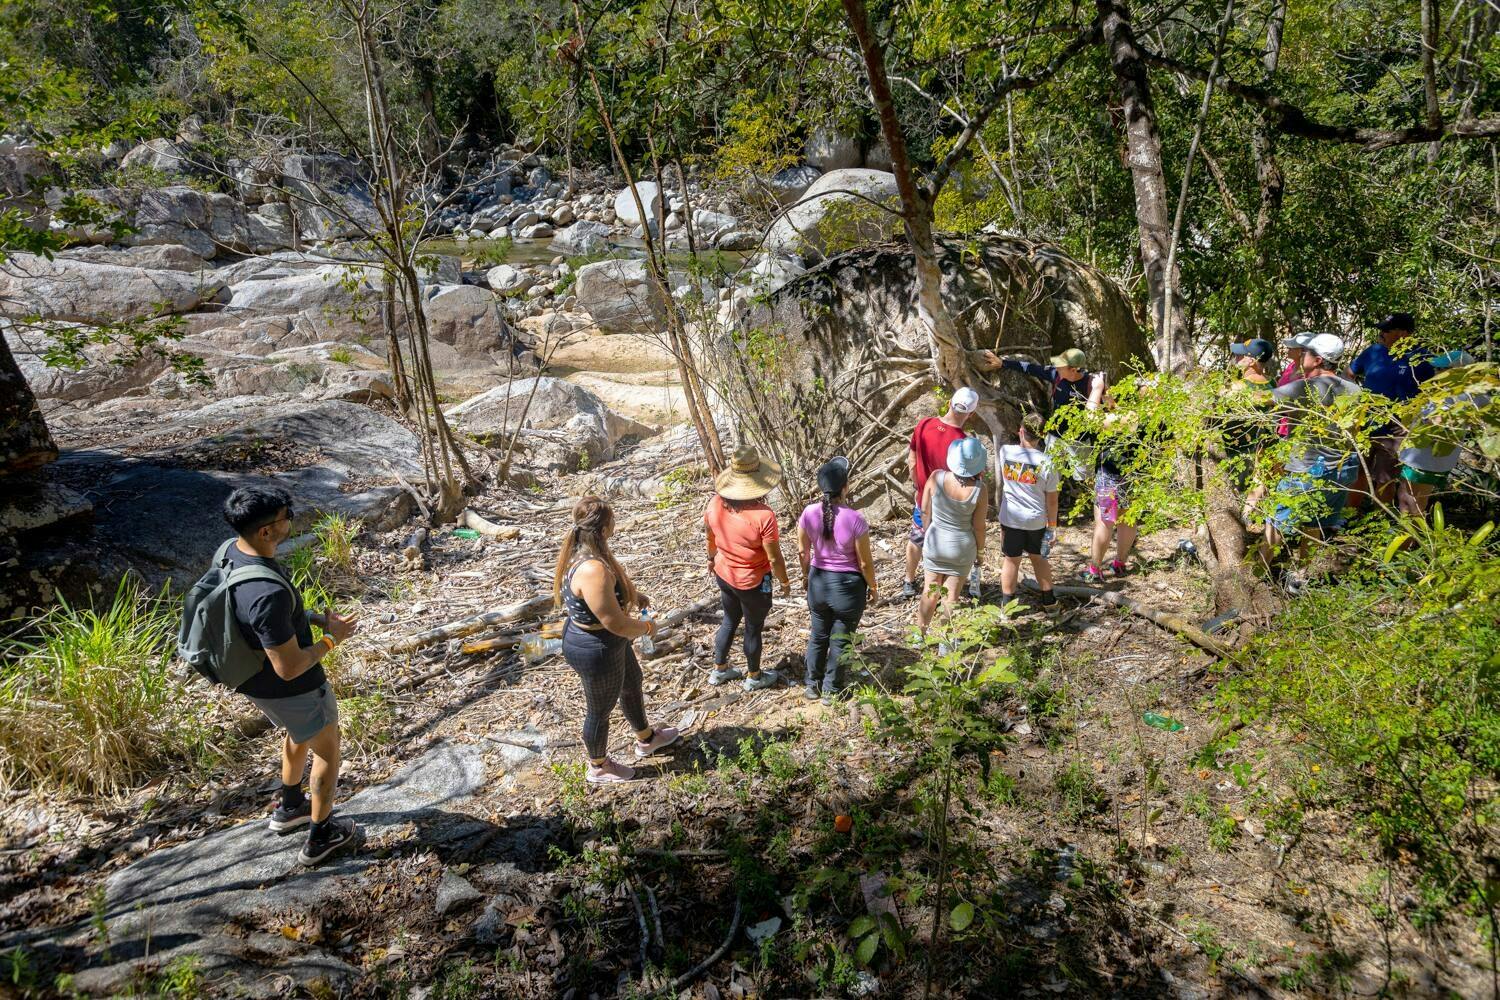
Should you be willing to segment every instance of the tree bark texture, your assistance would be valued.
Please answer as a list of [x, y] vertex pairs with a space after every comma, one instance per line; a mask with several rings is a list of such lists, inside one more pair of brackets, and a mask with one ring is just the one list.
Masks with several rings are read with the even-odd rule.
[[[1172, 301], [1168, 319], [1167, 287], [1180, 287], [1180, 274], [1169, 272], [1171, 225], [1168, 190], [1162, 163], [1162, 144], [1152, 100], [1146, 64], [1132, 27], [1129, 9], [1125, 0], [1096, 0], [1099, 21], [1116, 81], [1124, 121], [1126, 162], [1131, 172], [1143, 268], [1154, 326], [1158, 335], [1154, 351], [1158, 365], [1165, 370], [1179, 371], [1186, 368], [1191, 351], [1184, 349], [1192, 334], [1184, 328], [1180, 302]], [[1187, 336], [1170, 338], [1176, 346], [1162, 336], [1170, 329], [1182, 330]], [[1170, 270], [1178, 271], [1174, 261]]]

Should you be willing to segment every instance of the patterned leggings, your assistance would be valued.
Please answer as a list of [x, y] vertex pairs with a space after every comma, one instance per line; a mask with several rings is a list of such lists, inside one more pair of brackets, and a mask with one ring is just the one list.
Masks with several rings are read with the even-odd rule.
[[617, 703], [633, 729], [638, 732], [648, 729], [642, 689], [642, 673], [630, 640], [604, 630], [594, 632], [579, 628], [570, 619], [564, 629], [562, 653], [566, 661], [580, 676], [586, 707], [582, 736], [589, 758], [597, 760], [607, 756], [610, 715]]

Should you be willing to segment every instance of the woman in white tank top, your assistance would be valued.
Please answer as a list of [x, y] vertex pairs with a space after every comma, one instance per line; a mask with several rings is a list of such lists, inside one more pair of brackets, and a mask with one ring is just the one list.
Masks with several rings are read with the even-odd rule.
[[960, 589], [984, 546], [988, 502], [987, 491], [981, 477], [987, 465], [987, 453], [978, 438], [969, 437], [953, 442], [948, 451], [947, 470], [938, 470], [929, 477], [923, 495], [923, 519], [928, 526], [923, 545], [924, 592], [918, 607], [918, 622], [924, 636], [941, 600], [946, 617], [958, 599]]

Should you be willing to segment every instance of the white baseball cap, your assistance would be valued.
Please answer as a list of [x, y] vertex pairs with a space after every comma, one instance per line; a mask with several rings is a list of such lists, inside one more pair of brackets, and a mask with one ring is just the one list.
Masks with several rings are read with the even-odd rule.
[[951, 407], [955, 412], [964, 413], [971, 413], [975, 411], [979, 403], [979, 396], [973, 388], [963, 387], [955, 391], [951, 399]]
[[1337, 363], [1341, 358], [1345, 349], [1344, 339], [1332, 333], [1319, 333], [1310, 338], [1307, 344], [1307, 349], [1330, 363]]
[[1298, 333], [1281, 341], [1280, 346], [1284, 349], [1304, 349], [1308, 348], [1312, 339], [1316, 334], [1311, 331]]

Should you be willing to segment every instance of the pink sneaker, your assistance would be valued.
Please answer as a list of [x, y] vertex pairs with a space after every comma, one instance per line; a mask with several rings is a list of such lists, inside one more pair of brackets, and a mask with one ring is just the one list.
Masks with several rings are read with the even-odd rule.
[[1104, 581], [1104, 576], [1099, 567], [1090, 564], [1085, 567], [1081, 575], [1084, 582], [1091, 584], [1102, 584]]
[[656, 727], [651, 740], [646, 742], [638, 741], [635, 744], [634, 752], [637, 759], [643, 759], [676, 742], [680, 735], [677, 729], [670, 727]]
[[1110, 570], [1113, 575], [1117, 577], [1124, 577], [1127, 573], [1127, 567], [1125, 563], [1118, 559], [1114, 559], [1110, 565]]
[[634, 769], [626, 765], [616, 762], [611, 759], [607, 759], [603, 765], [588, 765], [586, 772], [586, 782], [596, 784], [604, 784], [625, 783], [631, 781], [634, 776]]

